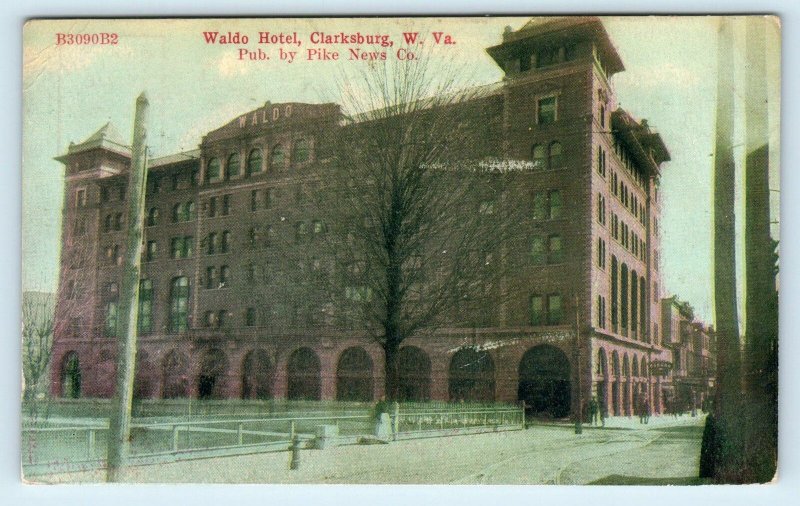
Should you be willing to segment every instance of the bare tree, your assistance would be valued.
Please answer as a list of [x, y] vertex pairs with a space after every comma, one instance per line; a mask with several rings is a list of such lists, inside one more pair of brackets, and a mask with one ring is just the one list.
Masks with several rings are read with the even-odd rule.
[[307, 299], [322, 306], [321, 313], [335, 313], [335, 323], [364, 331], [381, 346], [385, 354], [386, 395], [389, 400], [403, 397], [398, 388], [398, 351], [408, 337], [431, 337], [438, 328], [489, 326], [499, 321], [502, 302], [507, 292], [504, 281], [520, 256], [528, 216], [523, 183], [531, 163], [503, 161], [498, 132], [502, 127], [502, 106], [499, 98], [486, 89], [459, 90], [454, 75], [421, 59], [410, 62], [391, 61], [367, 66], [356, 76], [349, 76], [340, 87], [343, 104], [347, 113], [340, 126], [329, 130], [319, 150], [326, 188], [317, 202], [325, 221], [312, 224], [309, 242], [317, 241], [313, 247], [295, 248], [294, 254], [305, 255], [304, 269], [314, 276], [302, 275], [315, 294]]
[[37, 394], [42, 391], [42, 380], [46, 378], [50, 365], [55, 325], [55, 297], [53, 293], [39, 292], [27, 292], [23, 295], [22, 308], [22, 342], [24, 386], [23, 391], [23, 400], [27, 405], [35, 402]]

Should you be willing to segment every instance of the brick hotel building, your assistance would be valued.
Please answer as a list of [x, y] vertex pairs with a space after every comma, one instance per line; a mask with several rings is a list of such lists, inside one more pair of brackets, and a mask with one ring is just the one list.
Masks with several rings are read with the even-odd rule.
[[[527, 401], [537, 413], [560, 417], [576, 410], [579, 387], [584, 404], [596, 395], [612, 415], [630, 415], [639, 399], [648, 399], [655, 413], [664, 409], [665, 369], [673, 354], [660, 339], [659, 181], [662, 164], [671, 158], [658, 133], [617, 106], [611, 77], [625, 68], [602, 23], [596, 18], [534, 19], [517, 31], [505, 30], [501, 43], [486, 50], [490, 58], [505, 71], [504, 79], [481, 93], [489, 156], [536, 162], [526, 181], [533, 222], [529, 244], [518, 253], [530, 260], [508, 281], [512, 294], [486, 325], [438, 328], [433, 337], [409, 337], [399, 352], [400, 392], [406, 399]], [[142, 398], [259, 398], [375, 400], [383, 396], [383, 350], [358, 330], [336, 328], [276, 292], [267, 308], [256, 294], [270, 291], [270, 241], [310, 238], [325, 230], [325, 218], [309, 196], [325, 190], [322, 138], [329, 129], [342, 128], [338, 104], [267, 103], [204, 135], [198, 149], [149, 160], [135, 393]], [[130, 150], [110, 123], [57, 158], [66, 167], [58, 312], [62, 324], [54, 344], [51, 392], [66, 397], [112, 397], [114, 389], [118, 299], [125, 234], [124, 209]]]

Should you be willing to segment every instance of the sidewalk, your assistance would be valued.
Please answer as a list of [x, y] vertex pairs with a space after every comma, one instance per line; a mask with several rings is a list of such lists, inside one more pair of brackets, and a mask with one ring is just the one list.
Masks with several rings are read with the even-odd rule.
[[[596, 430], [589, 427], [580, 435], [575, 435], [573, 426], [533, 425], [529, 430], [501, 433], [492, 433], [395, 442], [384, 445], [349, 445], [320, 450], [301, 450], [300, 470], [289, 470], [289, 452], [269, 453], [187, 461], [131, 468], [128, 480], [136, 482], [167, 483], [394, 483], [426, 484], [473, 483], [500, 484], [584, 484], [615, 476], [649, 479], [682, 479], [696, 477], [698, 468], [702, 417], [652, 417], [650, 424], [640, 426], [637, 419], [622, 417], [609, 420], [606, 429]], [[54, 483], [103, 481], [105, 474], [101, 471], [42, 476], [41, 481]]]

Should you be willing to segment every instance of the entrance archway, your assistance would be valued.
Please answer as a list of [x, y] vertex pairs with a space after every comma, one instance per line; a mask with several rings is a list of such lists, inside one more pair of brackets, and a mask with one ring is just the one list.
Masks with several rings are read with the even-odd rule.
[[265, 400], [271, 398], [271, 384], [273, 368], [269, 354], [265, 351], [260, 349], [248, 352], [244, 358], [242, 366], [242, 399], [254, 399]]
[[342, 352], [339, 359], [337, 369], [337, 400], [346, 401], [360, 401], [364, 402], [373, 400], [373, 390], [372, 361], [366, 351], [360, 347], [351, 347]]
[[568, 358], [562, 350], [550, 345], [539, 345], [528, 350], [523, 356], [519, 366], [518, 400], [524, 400], [533, 415], [563, 418], [569, 414], [571, 397], [570, 366]]
[[78, 355], [74, 350], [66, 354], [62, 362], [61, 376], [62, 392], [62, 396], [66, 398], [79, 398], [81, 395], [81, 373]]
[[494, 401], [495, 389], [494, 364], [490, 355], [484, 350], [477, 350], [473, 348], [466, 348], [455, 353], [451, 360], [449, 368], [449, 401], [469, 401], [490, 402]]
[[291, 400], [321, 400], [321, 381], [320, 374], [321, 368], [319, 359], [314, 351], [308, 348], [301, 348], [294, 351], [289, 358], [287, 365], [287, 380], [288, 385], [287, 398]]
[[397, 356], [398, 382], [398, 401], [425, 401], [430, 399], [430, 385], [431, 363], [426, 353], [417, 347], [407, 346], [400, 349]]
[[210, 349], [204, 355], [201, 364], [200, 373], [198, 377], [198, 399], [218, 399], [223, 397], [223, 380], [227, 367], [227, 359], [224, 353], [218, 349]]
[[601, 348], [598, 351], [598, 373], [601, 379], [597, 380], [596, 393], [598, 406], [602, 413], [607, 416], [609, 412], [608, 396], [607, 391], [607, 386], [609, 383], [609, 378], [608, 361], [605, 349]]
[[162, 388], [162, 398], [167, 399], [187, 397], [187, 382], [188, 360], [186, 355], [175, 350], [171, 350], [165, 357], [162, 364], [163, 385]]

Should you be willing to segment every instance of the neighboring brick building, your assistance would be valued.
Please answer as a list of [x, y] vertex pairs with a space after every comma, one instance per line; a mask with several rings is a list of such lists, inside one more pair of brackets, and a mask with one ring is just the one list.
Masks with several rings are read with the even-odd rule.
[[[638, 398], [651, 399], [655, 413], [661, 410], [660, 390], [648, 364], [670, 358], [659, 338], [659, 181], [661, 164], [670, 157], [659, 135], [618, 107], [610, 78], [625, 68], [600, 21], [594, 18], [558, 18], [530, 22], [519, 30], [503, 33], [503, 42], [486, 51], [507, 74], [502, 82], [482, 90], [481, 121], [487, 133], [481, 144], [485, 156], [535, 162], [529, 175], [531, 212], [536, 223], [522, 255], [531, 256], [528, 265], [506, 281], [513, 295], [484, 326], [459, 325], [438, 330], [435, 338], [408, 338], [400, 354], [401, 393], [408, 399], [526, 400], [536, 412], [560, 417], [576, 409], [578, 376], [584, 407], [592, 394], [601, 398], [612, 414], [631, 414]], [[338, 104], [268, 103], [205, 135], [197, 150], [150, 160], [149, 167], [136, 393], [146, 397], [304, 398], [374, 400], [384, 393], [382, 349], [357, 331], [337, 328], [270, 292], [271, 242], [324, 231], [325, 221], [309, 196], [325, 192], [322, 134], [340, 127]], [[112, 396], [115, 341], [107, 337], [116, 325], [117, 297], [124, 234], [123, 207], [130, 151], [109, 124], [81, 144], [71, 145], [62, 160], [66, 173], [60, 300], [79, 298], [93, 310], [56, 339], [51, 392], [62, 395], [62, 384], [78, 367], [82, 396]]]
[[694, 312], [690, 305], [673, 296], [662, 300], [663, 344], [670, 349], [672, 354], [671, 361], [670, 381], [665, 384], [666, 403], [670, 408], [680, 412], [707, 408], [712, 395], [716, 370], [715, 343], [714, 328], [695, 320]]

